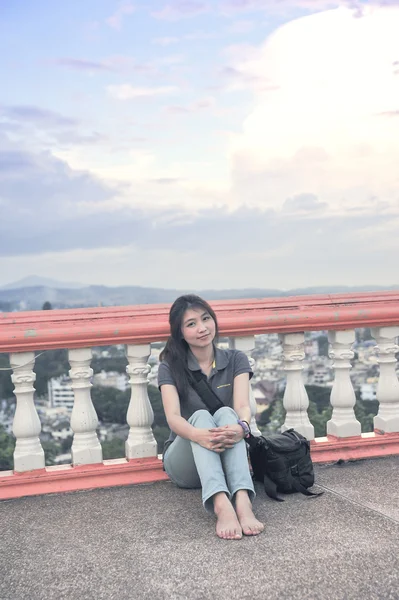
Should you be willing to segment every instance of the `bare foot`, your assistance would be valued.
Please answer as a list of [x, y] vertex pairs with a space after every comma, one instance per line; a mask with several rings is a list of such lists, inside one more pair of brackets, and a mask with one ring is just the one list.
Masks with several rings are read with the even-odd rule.
[[214, 511], [217, 518], [216, 531], [219, 538], [226, 539], [242, 539], [242, 530], [235, 511], [230, 501], [224, 492], [215, 494], [214, 499]]
[[264, 525], [259, 521], [255, 517], [252, 510], [252, 505], [246, 490], [240, 490], [236, 493], [235, 502], [236, 513], [244, 535], [257, 535], [264, 530]]

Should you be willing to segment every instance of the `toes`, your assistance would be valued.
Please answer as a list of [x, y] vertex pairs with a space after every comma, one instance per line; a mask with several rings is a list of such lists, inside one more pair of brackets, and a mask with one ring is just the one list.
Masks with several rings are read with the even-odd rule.
[[258, 535], [258, 534], [262, 532], [264, 528], [263, 524], [259, 523], [258, 525], [248, 525], [244, 527], [243, 528], [243, 533], [248, 536]]

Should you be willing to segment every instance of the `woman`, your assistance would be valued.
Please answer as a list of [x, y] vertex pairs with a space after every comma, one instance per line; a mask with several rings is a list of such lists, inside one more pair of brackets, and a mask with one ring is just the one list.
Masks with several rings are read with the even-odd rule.
[[[164, 448], [164, 467], [171, 480], [181, 488], [202, 488], [202, 498], [205, 508], [210, 512], [214, 512], [217, 518], [216, 532], [219, 537], [225, 539], [240, 539], [243, 535], [257, 535], [265, 528], [255, 517], [252, 511], [252, 500], [255, 495], [252, 479], [250, 475], [244, 438], [249, 432], [250, 411], [249, 400], [249, 379], [252, 374], [248, 359], [244, 353], [236, 350], [222, 350], [213, 345], [218, 333], [216, 315], [210, 306], [198, 296], [186, 295], [178, 298], [171, 307], [169, 318], [171, 334], [162, 353], [158, 377], [166, 418], [172, 433]], [[190, 384], [191, 374], [196, 371], [203, 373], [212, 389], [224, 405], [211, 415], [206, 405]]]

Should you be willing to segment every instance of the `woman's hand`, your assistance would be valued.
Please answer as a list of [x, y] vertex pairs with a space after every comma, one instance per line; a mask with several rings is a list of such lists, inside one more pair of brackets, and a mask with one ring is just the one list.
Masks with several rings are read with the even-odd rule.
[[[228, 426], [210, 429], [197, 428], [192, 441], [207, 449], [220, 453], [229, 448], [233, 447], [235, 443], [241, 439], [239, 430], [229, 429], [236, 427], [228, 425]], [[238, 426], [242, 430], [242, 427]]]
[[225, 449], [232, 448], [233, 446], [244, 438], [245, 433], [241, 425], [237, 424], [232, 424], [210, 429], [210, 432], [221, 437], [220, 443], [224, 450]]

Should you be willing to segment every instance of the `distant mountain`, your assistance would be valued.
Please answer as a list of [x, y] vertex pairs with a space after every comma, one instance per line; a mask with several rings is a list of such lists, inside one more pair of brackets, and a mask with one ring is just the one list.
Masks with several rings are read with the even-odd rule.
[[17, 289], [42, 286], [50, 288], [59, 289], [76, 289], [83, 288], [86, 286], [83, 284], [72, 282], [62, 282], [48, 278], [36, 276], [29, 276], [15, 282], [2, 286], [0, 286], [0, 290]]
[[[144, 304], [169, 303], [182, 294], [196, 291], [158, 288], [148, 288], [136, 286], [111, 287], [103, 286], [84, 286], [72, 288], [64, 284], [46, 279], [57, 286], [49, 285], [24, 286], [17, 289], [9, 285], [0, 290], [0, 310], [6, 311], [15, 310], [37, 310], [42, 308], [44, 302], [49, 301], [54, 308], [72, 308], [102, 306], [122, 306]], [[277, 297], [318, 294], [339, 293], [356, 293], [368, 291], [385, 291], [399, 289], [399, 286], [359, 286], [355, 287], [341, 286], [322, 286], [287, 290], [253, 288], [218, 290], [202, 290], [195, 292], [208, 300], [220, 300], [254, 298]]]

